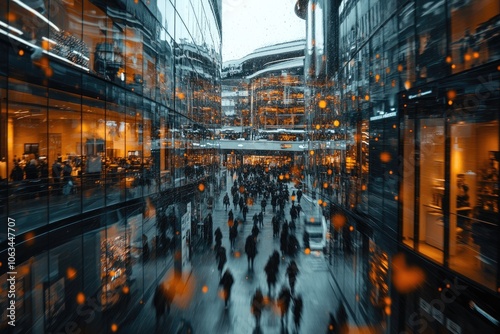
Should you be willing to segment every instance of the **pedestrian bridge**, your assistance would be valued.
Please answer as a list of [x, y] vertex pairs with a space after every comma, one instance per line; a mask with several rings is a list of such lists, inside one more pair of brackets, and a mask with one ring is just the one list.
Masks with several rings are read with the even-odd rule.
[[223, 139], [216, 142], [210, 141], [193, 142], [192, 147], [214, 147], [223, 150], [254, 151], [279, 151], [302, 152], [314, 149], [330, 149], [345, 150], [346, 146], [346, 141], [342, 140], [332, 141], [279, 141], [257, 140], [227, 140]]

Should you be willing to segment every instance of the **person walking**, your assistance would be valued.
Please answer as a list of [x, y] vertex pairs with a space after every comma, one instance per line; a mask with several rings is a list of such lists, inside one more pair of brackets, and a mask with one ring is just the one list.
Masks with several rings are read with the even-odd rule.
[[[268, 288], [268, 293], [270, 297], [272, 294], [272, 289], [276, 285], [278, 273], [279, 271], [279, 255], [280, 254], [275, 251], [270, 257], [264, 268], [265, 274], [266, 272], [266, 277]], [[277, 254], [277, 259], [276, 257], [274, 254]]]
[[226, 310], [227, 309], [230, 298], [232, 285], [234, 284], [234, 279], [229, 269], [226, 269], [226, 270], [219, 283], [219, 286], [222, 286], [225, 305]]
[[231, 251], [234, 251], [235, 247], [235, 243], [238, 233], [238, 229], [237, 231], [238, 226], [237, 222], [233, 222], [235, 223], [230, 227], [229, 234], [230, 241]]
[[254, 260], [256, 256], [257, 252], [256, 244], [255, 239], [253, 235], [249, 235], [246, 240], [245, 245], [245, 251], [247, 255], [248, 267], [248, 269], [253, 271], [254, 267]]
[[228, 208], [228, 207], [230, 204], [230, 202], [229, 197], [227, 191], [223, 199], [223, 204], [225, 208], [226, 213]]
[[297, 265], [295, 261], [293, 259], [288, 266], [286, 270], [286, 276], [288, 276], [289, 283], [291, 294], [294, 295], [296, 279], [298, 274], [299, 274], [299, 270]]
[[257, 289], [252, 299], [251, 306], [251, 311], [255, 318], [256, 323], [256, 327], [259, 328], [260, 326], [260, 320], [263, 308], [264, 308], [264, 299], [263, 294], [260, 288], [257, 288]]
[[164, 288], [163, 283], [160, 283], [156, 288], [153, 300], [153, 305], [155, 309], [156, 313], [156, 325], [158, 326], [159, 321], [160, 319], [164, 314], [167, 301], [166, 292]]
[[299, 333], [300, 326], [302, 313], [303, 307], [303, 301], [301, 296], [297, 294], [297, 296], [293, 298], [293, 310], [292, 308], [293, 319], [295, 327], [295, 333]]
[[221, 230], [218, 226], [214, 234], [215, 238], [215, 248], [216, 254], [221, 246], [221, 241], [223, 236]]
[[220, 277], [222, 275], [222, 271], [227, 261], [226, 248], [221, 246], [218, 250], [216, 255], [216, 259], [218, 262], [218, 269]]
[[301, 189], [298, 189], [297, 194], [297, 202], [300, 204], [303, 193]]
[[277, 302], [280, 313], [281, 319], [281, 323], [282, 327], [284, 327], [288, 325], [288, 321], [287, 316], [291, 301], [291, 294], [289, 289], [285, 286], [283, 286], [278, 296]]

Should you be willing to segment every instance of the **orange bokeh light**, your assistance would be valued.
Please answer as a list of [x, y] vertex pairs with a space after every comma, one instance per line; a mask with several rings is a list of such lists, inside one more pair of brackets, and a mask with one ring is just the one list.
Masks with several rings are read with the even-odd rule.
[[304, 251], [305, 254], [308, 255], [311, 253], [311, 252], [310, 248], [306, 248]]
[[347, 220], [345, 216], [344, 215], [340, 213], [335, 213], [331, 218], [331, 222], [336, 230], [340, 230], [341, 228], [345, 226]]
[[328, 103], [324, 100], [320, 100], [318, 104], [319, 108], [323, 109], [326, 108], [327, 104]]
[[405, 258], [404, 254], [397, 254], [393, 257], [392, 264], [392, 274], [393, 284], [396, 289], [399, 293], [406, 294], [411, 292], [418, 288], [425, 280], [425, 274], [423, 270], [419, 267], [412, 265], [408, 265]]
[[68, 267], [66, 272], [66, 276], [68, 280], [74, 280], [72, 279], [76, 278], [77, 273], [76, 269], [72, 268], [73, 267]]
[[390, 162], [392, 159], [391, 154], [387, 152], [383, 152], [380, 154], [380, 158], [381, 162], [386, 163]]
[[85, 297], [84, 293], [80, 292], [79, 292], [76, 297], [76, 300], [78, 304], [82, 305], [85, 301]]
[[198, 190], [201, 192], [203, 192], [205, 189], [205, 185], [202, 183], [201, 182], [198, 186]]
[[208, 286], [204, 285], [202, 288], [202, 291], [204, 294], [208, 292]]
[[111, 330], [112, 332], [116, 332], [118, 329], [118, 328], [117, 324], [112, 324], [111, 326]]

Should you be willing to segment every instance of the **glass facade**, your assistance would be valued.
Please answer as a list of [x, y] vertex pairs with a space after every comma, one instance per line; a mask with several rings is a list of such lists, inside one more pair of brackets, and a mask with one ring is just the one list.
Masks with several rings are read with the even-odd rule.
[[[425, 313], [425, 301], [439, 296], [428, 291], [441, 283], [439, 277], [456, 278], [472, 289], [465, 299], [474, 300], [483, 299], [482, 307], [491, 311], [493, 306], [486, 301], [497, 300], [500, 284], [498, 264], [499, 213], [498, 209], [499, 89], [498, 23], [500, 8], [497, 1], [410, 1], [406, 2], [360, 0], [335, 2], [339, 8], [330, 8], [337, 22], [330, 23], [338, 28], [338, 68], [318, 77], [319, 63], [315, 59], [318, 28], [333, 17], [321, 12], [325, 7], [322, 1], [309, 1], [305, 17], [307, 21], [306, 73], [309, 77], [305, 100], [309, 134], [318, 138], [323, 128], [332, 128], [336, 133], [334, 144], [321, 144], [311, 147], [309, 170], [315, 190], [323, 201], [333, 202], [328, 212], [332, 222], [334, 261], [341, 263], [333, 276], [344, 296], [344, 300], [361, 323], [367, 322], [388, 332], [421, 330], [411, 315]], [[405, 253], [428, 274], [425, 284], [410, 295], [399, 290], [391, 265], [399, 252]], [[444, 320], [426, 327], [426, 333], [442, 332], [456, 325], [465, 333], [473, 316], [465, 301], [455, 301], [443, 308]], [[346, 228], [362, 235], [354, 239], [361, 255], [364, 248], [371, 256], [358, 256], [356, 251], [346, 252], [342, 237]], [[487, 321], [474, 321], [476, 328], [491, 330]], [[345, 282], [353, 282], [357, 292], [349, 291]], [[331, 166], [320, 167], [318, 161], [332, 161]], [[362, 298], [360, 292], [365, 288], [370, 298]], [[359, 270], [348, 270], [342, 266], [354, 267], [361, 266]], [[338, 217], [345, 222], [339, 230]]]
[[[198, 143], [214, 141], [213, 127], [220, 123], [221, 22], [219, 1], [122, 0], [112, 1], [80, 0], [11, 0], [0, 3], [0, 164], [0, 220], [15, 219], [18, 244], [17, 251], [20, 311], [16, 331], [38, 333], [55, 330], [61, 325], [60, 319], [85, 323], [86, 330], [98, 332], [103, 311], [123, 308], [122, 301], [134, 306], [151, 292], [151, 288], [162, 275], [170, 256], [149, 265], [148, 257], [163, 256], [166, 239], [173, 239], [175, 224], [171, 223], [173, 198], [182, 199], [195, 189], [200, 179], [217, 171], [219, 163], [218, 152]], [[93, 302], [99, 306], [98, 317], [90, 321], [78, 309]], [[6, 311], [7, 289], [0, 289], [0, 304]], [[0, 239], [3, 251], [7, 249], [7, 233], [1, 232]], [[2, 279], [6, 283], [6, 266], [2, 266]], [[193, 216], [202, 217], [202, 210], [193, 210]]]

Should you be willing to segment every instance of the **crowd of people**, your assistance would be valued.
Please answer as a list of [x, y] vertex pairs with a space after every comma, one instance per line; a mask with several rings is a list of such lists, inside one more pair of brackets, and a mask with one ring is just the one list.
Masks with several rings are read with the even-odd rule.
[[[263, 291], [262, 287], [257, 287], [249, 301], [250, 311], [255, 319], [256, 333], [261, 332], [261, 318], [266, 309], [273, 307], [279, 312], [281, 326], [283, 330], [287, 331], [289, 326], [289, 318], [291, 318], [294, 332], [299, 333], [304, 306], [303, 296], [295, 290], [300, 276], [300, 270], [296, 260], [297, 253], [308, 244], [307, 235], [303, 236], [303, 243], [302, 247], [295, 236], [296, 222], [300, 217], [302, 210], [300, 203], [303, 195], [301, 190], [295, 190], [290, 193], [287, 182], [283, 182], [277, 177], [272, 177], [261, 168], [243, 169], [235, 171], [230, 191], [224, 195], [222, 203], [227, 214], [227, 229], [222, 226], [217, 227], [213, 234], [215, 242], [214, 247], [214, 257], [219, 277], [220, 294], [224, 301], [224, 308], [228, 309], [231, 304], [231, 292], [237, 280], [228, 261], [228, 256], [235, 256], [237, 240], [241, 237], [247, 259], [247, 268], [249, 273], [261, 272], [254, 268], [254, 261], [259, 253], [259, 237], [264, 230], [264, 226], [268, 224], [273, 227], [273, 238], [279, 238], [279, 250], [275, 249], [268, 258], [262, 271], [265, 276], [267, 284], [267, 291]], [[326, 329], [326, 333], [340, 333], [340, 325], [347, 324], [347, 313], [331, 313]], [[259, 208], [252, 218], [247, 220], [248, 206], [253, 203], [261, 203]], [[238, 228], [252, 223], [251, 233], [242, 237], [237, 236], [247, 228]], [[285, 281], [280, 281], [280, 268], [283, 264], [286, 269], [283, 274]], [[229, 249], [223, 246], [223, 238], [228, 238]], [[288, 214], [285, 214], [285, 207], [290, 207]], [[271, 208], [267, 207], [271, 202]]]

